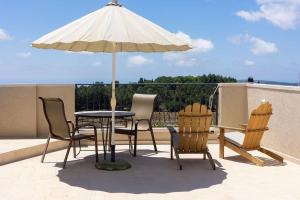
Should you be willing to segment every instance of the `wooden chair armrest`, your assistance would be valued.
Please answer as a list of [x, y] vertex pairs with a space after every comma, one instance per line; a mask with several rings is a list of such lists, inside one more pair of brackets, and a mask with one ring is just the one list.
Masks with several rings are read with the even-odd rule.
[[242, 127], [245, 128], [249, 125], [247, 124], [242, 124], [238, 125]]
[[247, 130], [244, 128], [238, 128], [234, 127], [222, 126], [216, 126], [220, 129], [227, 130], [239, 131], [240, 132], [244, 132]]

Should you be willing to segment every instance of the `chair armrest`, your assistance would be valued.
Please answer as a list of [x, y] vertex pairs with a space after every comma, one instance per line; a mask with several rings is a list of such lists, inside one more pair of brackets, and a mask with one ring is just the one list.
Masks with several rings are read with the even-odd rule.
[[90, 128], [94, 130], [94, 134], [97, 134], [97, 127], [95, 125], [91, 124], [86, 124], [78, 126], [74, 129], [74, 135], [77, 130], [79, 134], [79, 130], [83, 128]]
[[71, 125], [71, 131], [69, 131], [73, 134], [69, 136], [74, 136], [74, 134], [76, 131], [74, 124], [72, 121], [67, 121], [67, 122], [70, 128]]
[[238, 128], [234, 127], [222, 126], [216, 126], [217, 128], [225, 130], [230, 130], [242, 132], [245, 132], [247, 130], [244, 128]]
[[177, 130], [172, 126], [167, 126], [168, 129], [171, 135], [171, 144], [176, 148], [180, 147], [179, 146], [179, 134]]
[[152, 121], [148, 119], [137, 119], [136, 122], [139, 122], [137, 123], [145, 121], [149, 123]]
[[83, 124], [85, 125], [80, 125], [75, 128], [75, 130], [78, 130], [84, 128], [90, 128], [97, 129], [95, 125], [91, 124]]
[[171, 135], [174, 134], [178, 134], [177, 130], [172, 126], [168, 125], [167, 126], [167, 127]]
[[238, 125], [242, 127], [245, 128], [249, 125], [247, 124], [242, 124]]

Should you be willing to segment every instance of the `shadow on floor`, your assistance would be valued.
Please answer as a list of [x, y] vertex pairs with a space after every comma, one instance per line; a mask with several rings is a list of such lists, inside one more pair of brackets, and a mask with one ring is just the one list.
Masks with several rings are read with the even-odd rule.
[[[287, 163], [285, 162], [281, 163], [276, 160], [272, 159], [273, 158], [268, 158], [264, 157], [256, 156], [258, 158], [263, 161], [264, 161], [264, 167], [278, 167], [287, 165]], [[236, 156], [232, 156], [226, 157], [224, 159], [232, 161], [237, 162], [243, 163], [251, 165], [255, 165], [254, 163], [241, 156], [237, 155]]]
[[[180, 171], [175, 160], [171, 160], [165, 157], [152, 157], [151, 151], [145, 151], [139, 150], [139, 156], [135, 157], [131, 157], [128, 152], [122, 152], [117, 154], [118, 158], [127, 160], [131, 163], [132, 167], [131, 169], [124, 171], [116, 171], [112, 172], [97, 170], [94, 166], [94, 156], [90, 156], [86, 157], [82, 160], [68, 162], [66, 169], [60, 169], [57, 175], [61, 181], [75, 187], [80, 187], [89, 190], [102, 191], [112, 193], [130, 193], [134, 194], [155, 193], [161, 193], [182, 192], [191, 191], [197, 189], [206, 188], [220, 184], [226, 179], [227, 173], [219, 166], [216, 170], [212, 170], [208, 160], [196, 159], [183, 159], [182, 162], [184, 170]], [[61, 166], [60, 162], [57, 166]], [[220, 166], [218, 162], [216, 164]]]

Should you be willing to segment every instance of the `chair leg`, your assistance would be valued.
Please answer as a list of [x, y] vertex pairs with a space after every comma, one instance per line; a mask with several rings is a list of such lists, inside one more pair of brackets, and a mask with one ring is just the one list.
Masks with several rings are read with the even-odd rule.
[[225, 139], [224, 137], [225, 131], [222, 127], [220, 130], [219, 143], [219, 158], [224, 159], [224, 147]]
[[107, 152], [108, 148], [107, 150], [108, 137], [108, 133], [109, 135], [108, 130], [109, 132], [108, 128], [105, 129], [104, 127], [102, 130], [102, 134], [105, 134], [105, 140], [104, 151]]
[[101, 135], [102, 133], [102, 142], [104, 154], [104, 160], [106, 160], [106, 149], [105, 144], [106, 146], [105, 141], [104, 132], [102, 131]]
[[135, 131], [134, 135], [135, 133], [134, 138], [134, 157], [136, 157], [137, 145], [137, 131]]
[[132, 156], [132, 154], [133, 148], [131, 135], [128, 135], [129, 147], [129, 151]]
[[210, 153], [210, 152], [205, 153], [207, 154], [209, 161], [214, 171], [216, 168], [215, 163]]
[[78, 141], [79, 147], [79, 152], [78, 155], [81, 151], [81, 140]]
[[177, 162], [180, 170], [182, 170], [183, 169], [181, 164], [179, 155], [176, 149], [174, 147], [174, 150]]
[[203, 160], [206, 160], [206, 154], [203, 154]]
[[157, 152], [157, 148], [155, 139], [152, 127], [152, 125], [153, 124], [149, 123], [150, 131], [151, 135], [154, 148], [155, 152]]
[[67, 160], [70, 150], [72, 146], [72, 142], [74, 141], [71, 140], [68, 147], [65, 157], [63, 165], [63, 168], [65, 168]]
[[98, 156], [98, 139], [97, 130], [98, 129], [94, 128], [94, 132], [95, 142], [95, 148], [96, 158], [96, 162], [97, 164], [99, 159]]
[[171, 160], [173, 160], [173, 139], [171, 135], [171, 141], [170, 148], [170, 152]]
[[48, 147], [50, 140], [51, 137], [49, 136], [45, 145], [45, 147], [43, 155], [41, 159], [41, 163], [45, 162], [44, 161], [45, 156], [47, 152]]
[[73, 155], [75, 159], [76, 157], [76, 141], [74, 139], [73, 144]]
[[280, 156], [264, 148], [260, 147], [260, 149], [258, 149], [259, 151], [265, 154], [278, 161], [281, 163], [283, 163], [283, 157]]

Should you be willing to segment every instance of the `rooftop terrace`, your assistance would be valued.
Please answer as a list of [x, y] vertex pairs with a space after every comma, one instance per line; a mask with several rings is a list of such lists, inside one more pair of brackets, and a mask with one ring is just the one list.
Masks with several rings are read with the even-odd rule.
[[281, 166], [272, 160], [268, 160], [266, 156], [256, 152], [255, 155], [264, 158], [266, 166], [262, 168], [256, 166], [229, 150], [225, 151], [226, 159], [218, 159], [218, 145], [208, 145], [218, 166], [215, 171], [210, 169], [209, 161], [197, 158], [201, 155], [185, 155], [183, 161], [183, 171], [178, 170], [176, 162], [169, 159], [169, 145], [159, 145], [159, 154], [153, 154], [152, 146], [139, 146], [138, 156], [136, 158], [130, 157], [126, 146], [119, 146], [118, 157], [128, 160], [133, 165], [130, 170], [118, 172], [99, 171], [94, 166], [94, 150], [82, 152], [76, 160], [70, 157], [70, 162], [67, 163], [67, 168], [63, 170], [60, 163], [65, 154], [65, 150], [47, 154], [45, 164], [40, 164], [40, 157], [36, 157], [26, 160], [2, 166], [0, 172], [1, 199], [9, 200], [16, 199], [70, 199], [74, 200], [79, 199], [120, 199], [124, 200], [129, 199], [174, 199], [270, 199], [277, 200], [300, 199], [299, 185], [300, 181], [300, 166], [287, 161]]
[[[208, 161], [202, 160], [202, 155], [182, 155], [184, 171], [180, 171], [175, 160], [171, 161], [169, 157], [169, 134], [164, 128], [154, 129], [155, 137], [159, 145], [159, 154], [153, 154], [150, 137], [144, 134], [139, 137], [138, 155], [135, 159], [129, 155], [127, 146], [118, 145], [117, 157], [125, 159], [132, 164], [132, 168], [126, 171], [118, 172], [99, 171], [94, 166], [94, 152], [92, 146], [86, 147], [88, 151], [83, 151], [76, 160], [70, 154], [66, 169], [62, 169], [62, 163], [65, 153], [66, 144], [59, 141], [53, 141], [50, 146], [50, 151], [55, 151], [46, 155], [46, 162], [41, 164], [40, 159], [48, 133], [48, 128], [41, 110], [41, 104], [36, 100], [38, 96], [62, 98], [66, 105], [67, 119], [74, 120], [76, 92], [74, 85], [8, 85], [0, 86], [0, 148], [0, 183], [1, 199], [9, 200], [20, 199], [136, 199], [257, 199], [300, 199], [300, 165], [299, 146], [300, 142], [299, 127], [300, 112], [299, 111], [300, 91], [298, 87], [271, 86], [252, 84], [219, 84], [218, 111], [217, 120], [218, 124], [229, 126], [237, 126], [246, 122], [252, 109], [256, 107], [264, 99], [272, 103], [273, 107], [273, 114], [269, 123], [270, 130], [263, 136], [262, 145], [284, 157], [285, 161], [282, 165], [258, 152], [253, 152], [253, 155], [257, 156], [266, 162], [264, 167], [259, 167], [249, 162], [225, 147], [225, 159], [219, 159], [218, 139], [218, 130], [209, 137], [209, 147], [217, 166], [216, 172], [212, 170]], [[117, 137], [117, 144], [127, 144], [127, 138]]]

